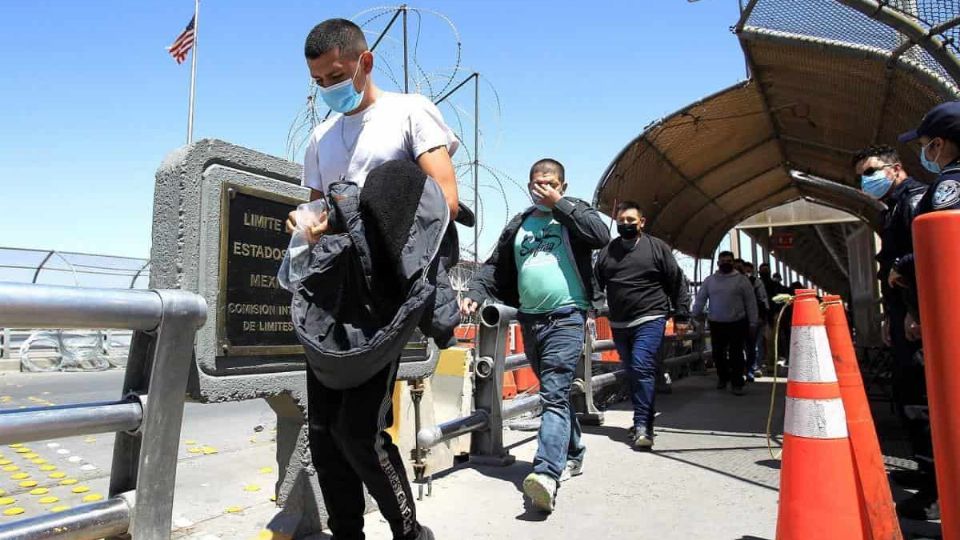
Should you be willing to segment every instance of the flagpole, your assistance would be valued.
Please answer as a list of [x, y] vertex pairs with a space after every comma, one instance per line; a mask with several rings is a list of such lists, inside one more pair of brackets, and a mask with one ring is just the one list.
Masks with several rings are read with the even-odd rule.
[[199, 20], [199, 0], [195, 0], [195, 12], [193, 21], [194, 29], [194, 33], [192, 51], [191, 74], [190, 83], [189, 102], [188, 123], [187, 144], [191, 144], [193, 139], [194, 110], [195, 92], [195, 84], [197, 63]]

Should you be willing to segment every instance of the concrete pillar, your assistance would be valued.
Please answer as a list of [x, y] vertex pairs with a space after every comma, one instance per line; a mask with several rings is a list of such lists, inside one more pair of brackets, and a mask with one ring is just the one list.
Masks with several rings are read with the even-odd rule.
[[879, 307], [879, 291], [876, 276], [875, 247], [874, 234], [868, 226], [862, 225], [847, 238], [848, 261], [848, 272], [850, 281], [852, 318], [856, 331], [858, 347], [877, 346], [881, 344], [880, 328], [881, 324], [881, 313]]
[[729, 232], [730, 244], [730, 249], [733, 253], [735, 258], [741, 258], [740, 244], [739, 231], [738, 229], [734, 229]]

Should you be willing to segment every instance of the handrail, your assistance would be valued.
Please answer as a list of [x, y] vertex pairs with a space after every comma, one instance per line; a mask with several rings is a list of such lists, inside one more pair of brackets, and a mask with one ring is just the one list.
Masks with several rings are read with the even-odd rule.
[[91, 289], [74, 287], [10, 283], [0, 282], [0, 327], [37, 328], [61, 328], [68, 327], [98, 329], [124, 329], [148, 331], [157, 328], [163, 314], [163, 305], [160, 297], [155, 291], [115, 289]]
[[141, 540], [166, 540], [170, 538], [177, 452], [195, 333], [206, 321], [207, 306], [202, 297], [186, 291], [103, 289], [0, 283], [0, 327], [134, 329], [120, 402], [70, 404], [48, 408], [30, 408], [0, 412], [0, 445], [104, 432], [117, 432], [110, 481], [110, 497], [104, 501], [82, 505], [65, 512], [0, 524], [0, 540], [30, 540], [54, 537], [81, 540], [128, 535]]
[[[470, 414], [420, 429], [416, 435], [416, 442], [421, 451], [466, 434], [472, 434], [470, 458], [476, 460], [493, 461], [506, 464], [512, 461], [502, 444], [502, 431], [504, 421], [526, 413], [534, 412], [540, 407], [541, 399], [538, 394], [520, 397], [510, 400], [502, 401], [503, 373], [531, 365], [525, 353], [506, 355], [507, 332], [517, 313], [516, 309], [498, 304], [489, 304], [480, 311], [479, 345], [476, 351], [473, 369], [475, 380], [475, 410]], [[580, 413], [591, 414], [592, 392], [618, 383], [626, 373], [623, 369], [594, 376], [591, 369], [587, 369], [592, 353], [615, 350], [614, 341], [609, 339], [595, 340], [588, 333], [571, 394], [586, 400], [588, 409]], [[665, 336], [666, 342], [691, 340], [695, 343], [693, 352], [662, 359], [663, 366], [669, 367], [690, 364], [701, 360], [711, 352], [704, 347], [705, 331], [700, 330], [686, 333]]]
[[73, 436], [78, 433], [89, 434], [123, 431], [134, 431], [140, 427], [143, 415], [143, 406], [137, 398], [129, 400], [107, 403], [92, 403], [46, 407], [39, 407], [0, 412], [0, 445], [30, 442]]

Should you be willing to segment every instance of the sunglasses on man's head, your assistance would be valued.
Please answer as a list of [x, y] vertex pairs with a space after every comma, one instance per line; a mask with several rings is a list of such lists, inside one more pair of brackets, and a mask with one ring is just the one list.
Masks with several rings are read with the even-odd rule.
[[864, 170], [862, 174], [865, 176], [871, 176], [877, 172], [886, 168], [893, 166], [897, 164], [886, 164], [880, 167], [871, 167]]

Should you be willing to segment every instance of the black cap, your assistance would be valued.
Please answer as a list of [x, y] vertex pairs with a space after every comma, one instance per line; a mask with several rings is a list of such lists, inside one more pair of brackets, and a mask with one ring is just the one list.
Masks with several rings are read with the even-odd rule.
[[910, 142], [923, 136], [932, 137], [942, 137], [952, 141], [960, 141], [960, 101], [953, 101], [940, 104], [928, 111], [917, 128], [902, 134], [897, 139], [902, 143]]

